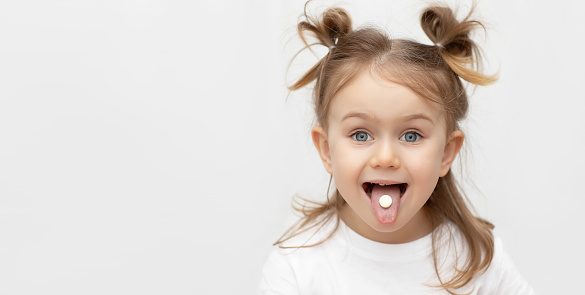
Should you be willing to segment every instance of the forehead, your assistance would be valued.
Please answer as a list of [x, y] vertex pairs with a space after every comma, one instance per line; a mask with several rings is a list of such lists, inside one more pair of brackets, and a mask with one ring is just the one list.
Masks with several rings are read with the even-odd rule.
[[404, 86], [372, 75], [365, 71], [356, 76], [343, 87], [334, 97], [329, 110], [329, 122], [339, 121], [349, 113], [361, 112], [366, 113], [381, 121], [391, 121], [397, 118], [419, 114], [427, 116], [436, 124], [440, 124], [445, 125], [444, 113], [438, 104], [422, 98], [409, 88]]

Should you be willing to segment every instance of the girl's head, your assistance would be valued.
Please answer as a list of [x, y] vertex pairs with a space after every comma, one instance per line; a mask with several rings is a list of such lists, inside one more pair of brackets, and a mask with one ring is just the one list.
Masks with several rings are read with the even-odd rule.
[[[491, 84], [496, 78], [483, 75], [475, 70], [479, 64], [479, 50], [468, 34], [481, 24], [467, 18], [460, 23], [448, 7], [431, 7], [422, 12], [421, 23], [423, 30], [435, 45], [426, 45], [410, 40], [392, 39], [375, 28], [352, 29], [351, 19], [345, 10], [338, 8], [328, 9], [319, 20], [309, 18], [298, 25], [299, 34], [309, 48], [305, 33], [310, 33], [319, 40], [317, 44], [329, 47], [329, 53], [290, 88], [295, 90], [315, 81], [314, 102], [318, 125], [312, 129], [313, 139], [327, 170], [334, 178], [341, 197], [337, 204], [349, 203], [347, 214], [355, 213], [373, 229], [384, 232], [399, 230], [413, 218], [424, 224], [426, 217], [420, 210], [435, 191], [440, 177], [445, 177], [463, 142], [463, 135], [457, 124], [466, 114], [468, 107], [467, 95], [461, 79], [480, 85]], [[377, 184], [399, 184], [400, 195], [389, 209], [383, 210], [376, 203]], [[440, 217], [442, 208], [435, 206], [433, 200], [429, 204], [431, 214]], [[368, 200], [370, 208], [363, 208]], [[439, 200], [438, 206], [445, 205]], [[434, 199], [446, 199], [438, 196]]]
[[[441, 286], [447, 289], [465, 285], [477, 271], [489, 265], [493, 251], [493, 239], [490, 232], [491, 224], [471, 214], [450, 172], [450, 167], [463, 143], [463, 135], [457, 124], [466, 115], [468, 104], [466, 92], [461, 80], [477, 85], [486, 85], [495, 81], [495, 76], [485, 76], [479, 72], [479, 49], [468, 36], [472, 30], [483, 25], [466, 17], [460, 23], [448, 7], [429, 7], [422, 13], [421, 20], [422, 29], [435, 45], [425, 45], [414, 41], [390, 38], [379, 30], [372, 28], [353, 30], [351, 19], [345, 10], [337, 8], [328, 9], [319, 19], [308, 18], [298, 24], [299, 34], [308, 48], [307, 34], [317, 38], [317, 44], [327, 46], [330, 52], [289, 88], [294, 91], [315, 81], [314, 102], [318, 125], [313, 128], [312, 136], [327, 171], [333, 176], [338, 189], [334, 198], [319, 206], [312, 208], [304, 206], [299, 210], [305, 215], [300, 230], [314, 221], [327, 220], [340, 216], [352, 229], [369, 238], [385, 242], [403, 242], [415, 239], [429, 232], [439, 223], [449, 220], [460, 228], [470, 247], [470, 256], [465, 267]], [[377, 201], [384, 194], [391, 196], [392, 205], [385, 210]]]

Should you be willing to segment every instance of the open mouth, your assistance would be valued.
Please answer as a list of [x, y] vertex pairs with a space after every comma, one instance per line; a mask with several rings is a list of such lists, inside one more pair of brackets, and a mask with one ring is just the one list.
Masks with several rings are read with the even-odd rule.
[[372, 189], [376, 186], [398, 186], [400, 190], [400, 196], [401, 198], [404, 194], [408, 186], [409, 185], [405, 183], [393, 184], [384, 184], [376, 183], [366, 182], [362, 184], [362, 186], [367, 195], [371, 198]]

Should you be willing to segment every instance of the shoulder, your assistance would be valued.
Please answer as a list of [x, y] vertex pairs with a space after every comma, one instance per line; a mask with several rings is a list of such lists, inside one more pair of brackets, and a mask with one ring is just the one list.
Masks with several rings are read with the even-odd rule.
[[338, 232], [334, 220], [321, 227], [317, 226], [292, 237], [284, 242], [273, 247], [265, 262], [262, 272], [258, 292], [260, 294], [299, 294], [305, 283], [311, 281], [311, 278], [320, 272], [322, 268], [328, 265], [328, 260], [335, 249], [340, 240], [335, 236]]
[[278, 246], [275, 246], [270, 253], [264, 264], [258, 288], [258, 294], [299, 294], [296, 277], [295, 273], [287, 256], [283, 254]]
[[498, 294], [534, 294], [534, 291], [516, 267], [512, 259], [505, 250], [501, 237], [495, 236], [494, 239], [494, 255], [491, 263], [484, 275], [485, 285], [488, 286], [497, 286]]
[[[494, 239], [494, 246], [493, 256], [490, 264], [485, 271], [478, 273], [474, 278], [468, 290], [472, 294], [534, 294], [533, 290], [525, 279], [516, 267], [511, 258], [505, 250], [503, 241], [497, 234], [492, 231]], [[442, 229], [441, 236], [441, 246], [446, 246], [445, 253], [447, 257], [454, 258], [457, 265], [460, 266], [464, 263], [469, 253], [469, 249], [464, 236], [458, 228], [453, 223], [449, 223]]]
[[534, 291], [516, 267], [511, 258], [505, 250], [503, 244], [502, 239], [496, 235], [494, 235], [494, 254], [490, 264], [486, 270], [482, 274], [475, 278], [476, 282], [474, 285], [478, 288], [479, 294], [516, 294], [529, 295], [534, 294]]

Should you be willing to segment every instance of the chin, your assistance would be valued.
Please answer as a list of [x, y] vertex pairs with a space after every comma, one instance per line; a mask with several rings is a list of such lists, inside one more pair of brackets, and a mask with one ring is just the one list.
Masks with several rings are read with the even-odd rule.
[[398, 216], [394, 222], [386, 224], [381, 223], [377, 220], [375, 216], [372, 216], [370, 222], [367, 222], [370, 227], [379, 232], [389, 233], [398, 231], [402, 228], [404, 224], [401, 221]]

